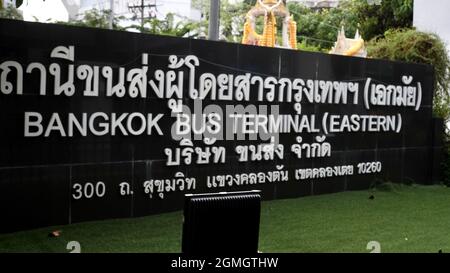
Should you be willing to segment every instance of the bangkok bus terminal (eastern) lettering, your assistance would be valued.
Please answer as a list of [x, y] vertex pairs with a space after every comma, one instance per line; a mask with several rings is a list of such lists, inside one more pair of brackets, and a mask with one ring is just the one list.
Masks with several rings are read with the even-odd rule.
[[[75, 114], [71, 113], [66, 114], [54, 113], [45, 119], [42, 114], [37, 112], [25, 112], [24, 123], [24, 137], [48, 137], [52, 135], [67, 137], [92, 135], [96, 136], [115, 135], [133, 136], [142, 135], [164, 135], [158, 123], [165, 114], [158, 114], [134, 112], [117, 114], [100, 112]], [[401, 116], [355, 115], [324, 115], [321, 122], [315, 115], [240, 115], [233, 114], [229, 116], [231, 120], [233, 135], [261, 133], [280, 134], [292, 132], [303, 133], [318, 133], [321, 129], [329, 133], [352, 132], [398, 132], [401, 125]], [[225, 119], [226, 124], [222, 124], [223, 118], [213, 115], [198, 122], [194, 115], [190, 118], [186, 118], [187, 114], [180, 114], [174, 123], [176, 135], [195, 134], [202, 134], [206, 132], [212, 134], [219, 139], [222, 139], [225, 126], [229, 126], [230, 119]], [[322, 124], [322, 129], [317, 125]]]

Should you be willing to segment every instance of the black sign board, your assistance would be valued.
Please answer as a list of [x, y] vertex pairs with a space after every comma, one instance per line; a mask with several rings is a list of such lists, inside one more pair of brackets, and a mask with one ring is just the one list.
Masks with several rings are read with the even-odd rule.
[[265, 200], [329, 193], [347, 190], [366, 189], [378, 181], [431, 183], [436, 169], [434, 122], [432, 118], [433, 70], [430, 66], [245, 45], [68, 26], [0, 20], [0, 196], [2, 232], [52, 225], [111, 218], [142, 216], [182, 209], [184, 194], [229, 191], [261, 190]]

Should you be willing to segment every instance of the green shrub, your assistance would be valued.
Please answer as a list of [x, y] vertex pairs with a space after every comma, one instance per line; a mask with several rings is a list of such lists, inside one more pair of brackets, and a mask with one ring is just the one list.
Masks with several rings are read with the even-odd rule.
[[375, 38], [367, 43], [368, 57], [401, 61], [419, 63], [429, 64], [433, 66], [435, 70], [435, 92], [433, 109], [435, 116], [443, 118], [444, 122], [448, 122], [450, 116], [449, 97], [448, 92], [450, 84], [450, 62], [444, 42], [435, 34], [422, 32], [412, 29], [393, 29], [386, 32], [383, 38]]
[[[21, 13], [12, 5], [9, 5], [5, 8], [0, 8], [0, 18], [12, 19], [19, 20], [23, 20], [23, 17]], [[0, 3], [0, 7], [2, 7], [2, 3]]]
[[[373, 39], [367, 43], [367, 48], [369, 57], [410, 62], [430, 64], [435, 68], [435, 92], [433, 102], [433, 111], [435, 116], [444, 119], [444, 125], [450, 121], [450, 101], [449, 97], [450, 77], [450, 62], [445, 44], [436, 34], [422, 32], [412, 29], [397, 29], [387, 31], [383, 38], [377, 38]], [[441, 182], [446, 185], [450, 185], [450, 137], [447, 130], [444, 136], [444, 156], [441, 167], [443, 177]]]

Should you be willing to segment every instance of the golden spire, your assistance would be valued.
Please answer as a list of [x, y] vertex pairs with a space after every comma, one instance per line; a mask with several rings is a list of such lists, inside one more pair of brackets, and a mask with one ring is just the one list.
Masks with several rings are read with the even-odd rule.
[[297, 49], [297, 23], [294, 21], [292, 17], [290, 17], [289, 22], [289, 43], [291, 48], [293, 49]]
[[276, 0], [263, 0], [262, 2], [265, 4], [274, 5], [278, 3], [278, 1]]
[[262, 46], [274, 47], [275, 46], [276, 38], [276, 20], [275, 15], [271, 12], [266, 16], [265, 21], [262, 40], [258, 44]]
[[[282, 47], [291, 48], [295, 49], [297, 47], [296, 32], [296, 24], [293, 20], [282, 0], [257, 0], [255, 6], [247, 13], [244, 27], [242, 43], [247, 44], [264, 46], [273, 47], [277, 46], [277, 30], [276, 26], [277, 24], [275, 14], [283, 18], [283, 32], [282, 34], [283, 38]], [[262, 35], [256, 33], [255, 28], [256, 17], [264, 15], [264, 26]]]

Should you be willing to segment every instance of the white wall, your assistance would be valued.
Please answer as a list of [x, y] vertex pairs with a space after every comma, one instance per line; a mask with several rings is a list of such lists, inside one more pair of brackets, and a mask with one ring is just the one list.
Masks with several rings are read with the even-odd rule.
[[414, 15], [413, 24], [417, 29], [422, 31], [433, 32], [439, 35], [447, 44], [447, 48], [450, 53], [450, 17], [449, 13], [450, 9], [450, 0], [414, 0]]

